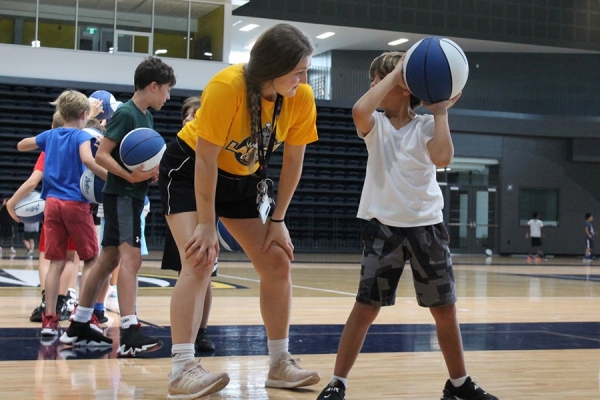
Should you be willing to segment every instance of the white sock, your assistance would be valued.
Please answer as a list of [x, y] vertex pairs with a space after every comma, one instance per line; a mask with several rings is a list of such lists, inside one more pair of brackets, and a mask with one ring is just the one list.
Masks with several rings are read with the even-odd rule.
[[132, 325], [136, 325], [138, 324], [138, 320], [136, 315], [134, 314], [135, 315], [122, 316], [121, 319], [121, 328], [123, 329], [127, 329]]
[[185, 343], [183, 344], [174, 344], [171, 351], [172, 357], [172, 368], [171, 377], [176, 378], [180, 376], [186, 363], [190, 360], [193, 360], [195, 352], [194, 343]]
[[347, 378], [343, 378], [335, 375], [332, 375], [330, 382], [331, 383], [335, 380], [337, 380], [343, 383], [345, 388], [347, 389], [348, 387], [348, 380]]
[[457, 388], [463, 385], [466, 381], [469, 376], [470, 375], [464, 375], [466, 376], [456, 379], [449, 378], [453, 386]]
[[93, 310], [93, 308], [90, 308], [81, 306], [77, 306], [76, 314], [74, 317], [74, 321], [77, 322], [86, 323], [90, 321], [92, 316]]
[[268, 350], [270, 358], [270, 365], [273, 366], [277, 364], [281, 359], [282, 354], [288, 352], [289, 338], [277, 340], [268, 340]]

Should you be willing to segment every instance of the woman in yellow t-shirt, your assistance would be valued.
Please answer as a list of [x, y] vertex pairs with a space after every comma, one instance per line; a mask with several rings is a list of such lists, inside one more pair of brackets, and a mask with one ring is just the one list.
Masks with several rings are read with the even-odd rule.
[[[159, 184], [167, 221], [177, 244], [182, 262], [182, 270], [172, 295], [170, 314], [171, 318], [173, 366], [169, 386], [169, 396], [196, 394], [208, 395], [222, 389], [230, 380], [226, 373], [208, 374], [194, 359], [194, 340], [200, 324], [202, 307], [214, 262], [219, 250], [215, 221], [217, 216], [247, 254], [260, 276], [260, 307], [267, 334], [271, 369], [265, 382], [266, 387], [293, 388], [317, 384], [320, 379], [318, 373], [300, 368], [288, 351], [292, 291], [291, 270], [294, 248], [284, 221], [287, 208], [300, 178], [306, 145], [317, 140], [314, 94], [307, 83], [307, 71], [311, 64], [313, 48], [308, 38], [296, 28], [287, 24], [278, 24], [265, 31], [255, 43], [248, 63], [229, 66], [212, 78], [203, 91], [200, 107], [193, 120], [185, 125], [168, 147], [161, 162]], [[276, 204], [272, 200], [272, 184], [267, 175], [269, 155], [285, 142]]]

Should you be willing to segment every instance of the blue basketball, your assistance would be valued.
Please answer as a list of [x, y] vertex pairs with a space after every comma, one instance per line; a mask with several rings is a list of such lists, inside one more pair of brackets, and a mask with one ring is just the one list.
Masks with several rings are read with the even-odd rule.
[[98, 177], [90, 170], [86, 169], [82, 175], [80, 179], [80, 189], [84, 197], [89, 201], [93, 203], [100, 204], [102, 203], [102, 190], [104, 186], [105, 181]]
[[94, 92], [90, 95], [90, 98], [94, 98], [100, 100], [102, 103], [103, 111], [95, 118], [101, 120], [110, 120], [114, 112], [120, 104], [110, 92], [103, 90], [99, 90]]
[[103, 139], [103, 135], [98, 129], [94, 128], [91, 128], [87, 127], [89, 128], [84, 128], [83, 130], [93, 136], [93, 139], [91, 141], [91, 147], [92, 155], [95, 157], [98, 148], [96, 145], [97, 141], [101, 141], [102, 137]]
[[217, 233], [219, 241], [220, 248], [227, 251], [238, 252], [243, 252], [243, 250], [239, 244], [231, 234], [227, 230], [221, 221], [217, 219]]
[[468, 78], [469, 70], [467, 58], [461, 48], [450, 39], [437, 37], [430, 37], [421, 40], [412, 46], [406, 53], [403, 68], [404, 79], [410, 92], [419, 99], [428, 103], [435, 103], [448, 100], [456, 96], [464, 87]]
[[165, 142], [161, 135], [152, 129], [146, 128], [137, 128], [128, 133], [121, 142], [120, 147], [120, 157], [125, 167], [131, 171], [135, 170], [142, 164], [144, 164], [144, 171], [149, 171], [158, 165], [166, 148]]
[[26, 223], [33, 223], [38, 222], [42, 220], [44, 215], [45, 200], [41, 198], [41, 194], [37, 191], [33, 191], [27, 195], [16, 204], [14, 209], [15, 213], [21, 222]]

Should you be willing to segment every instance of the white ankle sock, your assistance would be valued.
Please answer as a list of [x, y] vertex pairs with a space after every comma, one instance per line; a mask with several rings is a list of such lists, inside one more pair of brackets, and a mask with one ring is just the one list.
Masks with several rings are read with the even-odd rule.
[[193, 360], [195, 352], [194, 345], [193, 343], [185, 343], [183, 344], [174, 344], [171, 351], [172, 357], [172, 370], [171, 375], [172, 379], [177, 378], [182, 372], [185, 365], [189, 360]]
[[86, 323], [90, 321], [93, 312], [93, 308], [90, 308], [81, 306], [77, 306], [76, 314], [74, 317], [74, 321], [77, 322]]
[[123, 329], [127, 329], [132, 325], [136, 325], [138, 324], [138, 320], [136, 315], [134, 314], [135, 315], [122, 316], [121, 319], [121, 328]]
[[463, 385], [466, 381], [469, 376], [470, 375], [464, 375], [466, 376], [456, 379], [454, 379], [450, 378], [450, 382], [451, 382], [453, 386], [457, 388]]
[[289, 338], [277, 340], [268, 340], [268, 350], [270, 358], [270, 365], [273, 366], [277, 364], [280, 360], [282, 354], [288, 352]]
[[330, 383], [334, 381], [335, 380], [337, 380], [343, 383], [345, 388], [347, 389], [348, 387], [348, 380], [347, 378], [343, 378], [335, 375], [332, 375], [332, 377], [330, 381]]

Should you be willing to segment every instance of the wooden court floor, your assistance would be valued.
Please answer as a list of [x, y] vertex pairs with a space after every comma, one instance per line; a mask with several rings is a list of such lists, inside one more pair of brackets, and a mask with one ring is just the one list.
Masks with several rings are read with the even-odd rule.
[[[557, 258], [531, 264], [522, 258], [498, 257], [493, 258], [454, 256], [454, 264], [459, 300], [457, 304], [469, 373], [487, 390], [502, 399], [597, 399], [600, 392], [600, 262], [585, 263], [575, 258]], [[20, 251], [13, 260], [4, 255], [0, 266], [0, 399], [164, 399], [170, 370], [170, 336], [168, 311], [175, 274], [160, 270], [154, 256], [144, 261], [140, 281], [137, 313], [150, 333], [163, 338], [166, 346], [144, 358], [128, 359], [115, 358], [115, 351], [118, 346], [118, 314], [109, 311], [108, 333], [116, 339], [112, 349], [105, 354], [73, 349], [57, 343], [46, 345], [39, 341], [39, 324], [29, 322], [29, 314], [38, 305], [40, 294], [35, 281], [37, 261], [25, 261]], [[213, 279], [214, 297], [208, 332], [217, 345], [216, 353], [202, 356], [203, 365], [210, 370], [228, 372], [232, 378], [229, 386], [209, 399], [251, 399], [255, 400], [314, 399], [331, 376], [339, 335], [353, 304], [359, 271], [358, 263], [296, 263], [293, 270], [294, 300], [289, 348], [305, 368], [320, 371], [322, 382], [312, 387], [298, 390], [264, 389], [264, 382], [267, 372], [266, 340], [258, 306], [258, 277], [250, 263], [220, 260], [219, 277]], [[346, 399], [439, 399], [447, 375], [429, 312], [417, 306], [408, 267], [399, 286], [396, 305], [383, 309], [369, 333], [363, 351], [350, 375]], [[116, 313], [119, 304], [111, 297], [106, 306]]]

